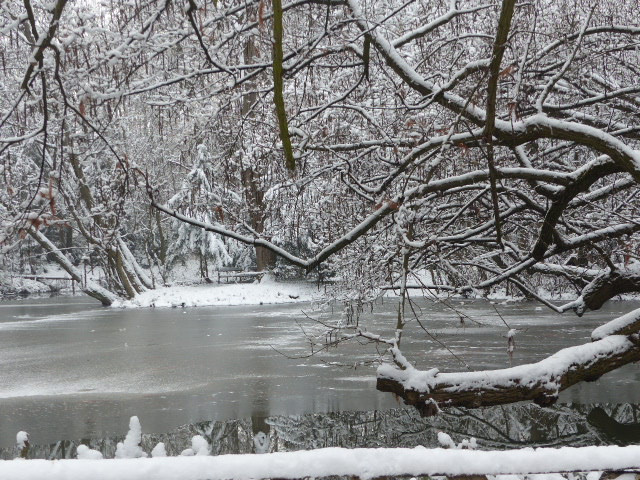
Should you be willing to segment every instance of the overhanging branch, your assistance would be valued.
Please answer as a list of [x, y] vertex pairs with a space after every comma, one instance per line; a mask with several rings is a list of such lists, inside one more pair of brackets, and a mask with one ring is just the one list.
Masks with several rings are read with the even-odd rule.
[[[605, 336], [591, 343], [566, 348], [539, 362], [500, 370], [452, 373], [440, 373], [435, 369], [422, 372], [411, 367], [401, 370], [389, 364], [382, 365], [378, 370], [377, 390], [394, 393], [423, 412], [432, 412], [429, 406], [434, 400], [440, 405], [474, 407], [498, 405], [530, 400], [542, 405], [552, 404], [557, 400], [559, 392], [582, 381], [592, 381], [609, 372], [627, 364], [640, 360], [640, 338], [637, 318], [640, 311], [636, 311], [598, 328]], [[630, 332], [630, 325], [635, 327], [635, 331]], [[619, 321], [627, 316], [629, 321]]]

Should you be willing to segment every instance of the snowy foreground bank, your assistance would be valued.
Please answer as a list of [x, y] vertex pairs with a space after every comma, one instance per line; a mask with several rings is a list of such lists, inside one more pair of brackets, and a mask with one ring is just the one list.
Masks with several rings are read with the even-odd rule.
[[298, 282], [268, 282], [264, 281], [260, 283], [218, 284], [207, 285], [163, 287], [141, 293], [131, 300], [114, 302], [113, 307], [127, 308], [146, 307], [179, 307], [246, 305], [274, 304], [311, 301], [320, 295], [314, 284]]
[[[330, 475], [353, 476], [366, 479], [383, 476], [394, 476], [487, 474], [491, 475], [583, 471], [613, 471], [628, 470], [640, 467], [640, 446], [618, 447], [601, 447], [565, 448], [555, 449], [547, 448], [504, 451], [488, 451], [429, 449], [418, 447], [412, 449], [398, 448], [362, 449], [329, 448], [307, 451], [283, 452], [258, 455], [252, 454], [212, 456], [133, 458], [106, 460], [26, 460], [0, 461], [0, 478], [27, 480], [36, 479], [59, 480], [90, 478], [94, 480], [124, 480], [153, 479], [157, 480], [244, 479], [321, 477]], [[599, 479], [599, 474], [590, 474], [589, 478]]]

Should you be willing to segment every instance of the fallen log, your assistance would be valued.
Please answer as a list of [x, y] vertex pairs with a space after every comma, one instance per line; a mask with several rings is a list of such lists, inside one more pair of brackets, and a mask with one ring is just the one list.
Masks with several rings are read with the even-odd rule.
[[[391, 364], [383, 364], [377, 370], [377, 389], [384, 392], [391, 392], [402, 398], [406, 404], [414, 406], [425, 416], [436, 414], [435, 402], [441, 406], [479, 407], [506, 404], [522, 401], [533, 401], [541, 406], [553, 404], [557, 400], [559, 392], [582, 381], [593, 381], [605, 374], [627, 364], [640, 360], [640, 338], [637, 319], [640, 309], [611, 321], [595, 330], [592, 343], [566, 348], [539, 362], [505, 369], [452, 373], [441, 373], [436, 369], [421, 371], [406, 363], [403, 369]], [[629, 332], [633, 326], [635, 333]]]
[[400, 397], [409, 405], [413, 405], [425, 415], [433, 412], [432, 401], [441, 406], [453, 406], [476, 407], [498, 405], [530, 400], [542, 406], [553, 404], [557, 399], [559, 392], [581, 381], [592, 381], [604, 374], [632, 362], [640, 360], [640, 337], [636, 334], [630, 336], [616, 335], [588, 344], [566, 348], [539, 362], [505, 369], [454, 373], [439, 373], [433, 369], [426, 372], [413, 369], [402, 370], [387, 363], [378, 368], [377, 390], [394, 393]]

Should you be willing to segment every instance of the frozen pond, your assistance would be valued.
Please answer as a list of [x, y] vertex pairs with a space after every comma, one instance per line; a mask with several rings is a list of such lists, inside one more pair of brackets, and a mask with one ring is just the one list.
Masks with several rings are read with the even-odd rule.
[[[314, 324], [302, 312], [324, 321], [340, 314], [329, 311], [313, 312], [309, 304], [128, 310], [103, 308], [82, 297], [0, 302], [0, 447], [11, 447], [18, 429], [31, 432], [32, 443], [47, 444], [62, 439], [99, 438], [125, 434], [130, 415], [139, 415], [145, 432], [161, 433], [198, 422], [324, 412], [387, 410], [398, 406], [392, 395], [375, 391], [375, 364], [356, 368], [344, 366], [376, 358], [375, 347], [346, 343], [321, 355], [305, 358], [310, 352], [299, 324], [308, 331]], [[472, 369], [509, 367], [506, 351], [506, 326], [487, 301], [451, 300], [446, 304], [421, 301], [415, 306], [423, 324], [438, 341], [434, 341], [414, 323], [405, 335], [404, 350], [421, 368], [437, 366], [442, 370]], [[529, 302], [495, 306], [509, 326], [523, 330], [516, 337], [514, 364], [535, 361], [563, 347], [588, 341], [592, 328], [640, 305], [636, 302], [611, 302], [606, 308], [579, 319], [570, 313], [560, 317]], [[595, 403], [637, 403], [640, 396], [640, 368], [632, 364], [593, 383], [576, 386], [562, 394], [560, 402]], [[360, 319], [369, 330], [388, 333], [393, 325], [395, 304], [390, 298]], [[460, 322], [460, 312], [467, 317], [463, 326]]]

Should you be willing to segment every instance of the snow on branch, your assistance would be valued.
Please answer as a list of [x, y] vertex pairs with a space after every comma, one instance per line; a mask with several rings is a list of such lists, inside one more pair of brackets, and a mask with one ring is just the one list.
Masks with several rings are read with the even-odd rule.
[[[310, 271], [333, 255], [346, 247], [371, 230], [384, 218], [397, 210], [399, 206], [408, 201], [430, 193], [444, 192], [461, 186], [477, 184], [489, 178], [489, 170], [478, 170], [440, 180], [436, 180], [407, 190], [390, 200], [381, 203], [376, 210], [366, 217], [356, 226], [332, 243], [326, 246], [310, 259], [303, 259], [264, 239], [246, 236], [228, 229], [220, 225], [200, 221], [184, 215], [164, 205], [157, 203], [152, 197], [151, 206], [181, 221], [247, 244], [266, 248], [294, 265], [304, 268]], [[545, 170], [518, 167], [496, 168], [497, 178], [537, 180], [564, 185], [571, 180], [571, 174], [567, 174]]]
[[[566, 140], [588, 147], [598, 152], [609, 156], [626, 171], [632, 174], [636, 180], [640, 179], [640, 153], [605, 131], [576, 122], [553, 119], [544, 114], [537, 114], [515, 123], [510, 120], [495, 119], [495, 127], [494, 136], [506, 144], [514, 147], [543, 138]], [[442, 91], [435, 84], [424, 79], [399, 53], [393, 43], [384, 38], [376, 29], [376, 23], [366, 18], [356, 0], [348, 0], [348, 4], [358, 28], [369, 35], [372, 43], [380, 53], [386, 63], [406, 85], [422, 95], [431, 97], [441, 105], [451, 111], [460, 114], [480, 127], [487, 122], [487, 113], [454, 93]]]
[[572, 307], [577, 314], [581, 316], [588, 310], [598, 310], [605, 302], [618, 295], [629, 293], [635, 293], [640, 291], [640, 274], [634, 270], [618, 269], [613, 270], [609, 269], [601, 273], [588, 284], [584, 287], [579, 298], [572, 303]]
[[[541, 405], [554, 404], [559, 392], [581, 381], [592, 381], [604, 374], [626, 364], [640, 360], [640, 338], [636, 328], [631, 335], [610, 335], [588, 344], [566, 348], [539, 362], [505, 369], [454, 373], [440, 373], [431, 369], [426, 372], [411, 368], [403, 370], [389, 364], [381, 365], [378, 369], [377, 388], [382, 391], [392, 392], [403, 398], [406, 403], [421, 409], [433, 399], [441, 405], [475, 407], [505, 404], [519, 401], [532, 400]], [[618, 319], [626, 327], [622, 329], [608, 327], [608, 331], [629, 331], [629, 325], [638, 325], [637, 315], [631, 319]]]
[[596, 341], [612, 335], [629, 335], [640, 331], [640, 309], [636, 309], [597, 328], [593, 331], [591, 337], [593, 341]]

